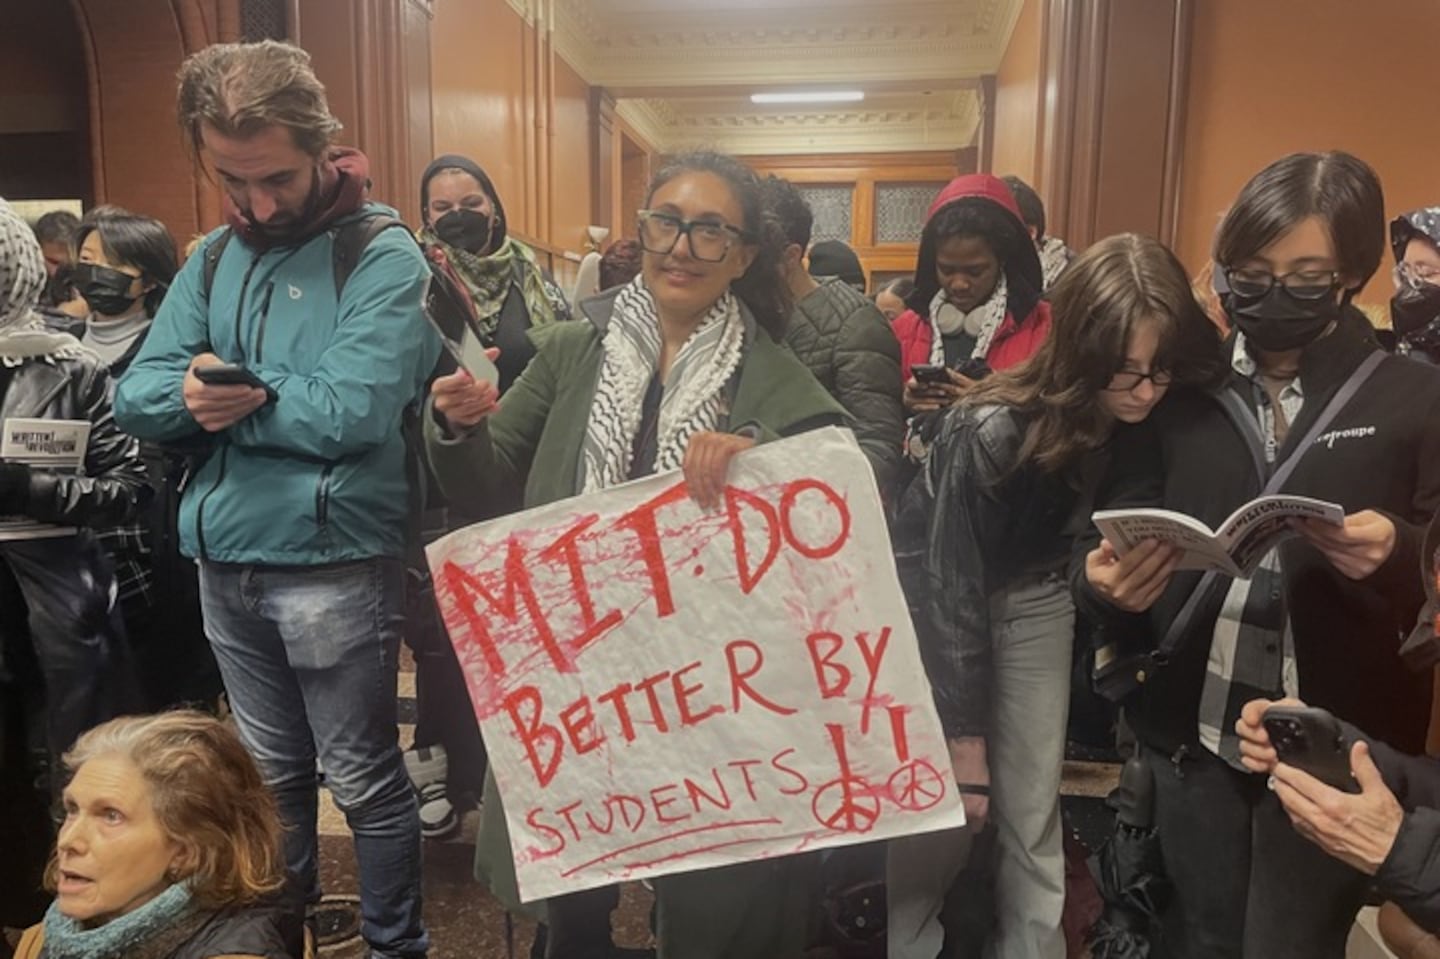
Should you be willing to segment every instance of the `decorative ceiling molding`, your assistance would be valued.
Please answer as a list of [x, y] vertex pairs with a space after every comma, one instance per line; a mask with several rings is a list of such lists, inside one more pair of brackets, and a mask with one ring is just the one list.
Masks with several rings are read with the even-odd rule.
[[554, 0], [555, 49], [589, 82], [623, 93], [644, 91], [651, 95], [696, 86], [752, 87], [763, 85], [836, 82], [936, 84], [940, 81], [965, 82], [997, 69], [1023, 0], [835, 0], [822, 4], [794, 0], [781, 4], [732, 0], [720, 8], [694, 9], [671, 2], [659, 4], [636, 0]]
[[977, 92], [966, 90], [943, 97], [888, 98], [893, 102], [835, 110], [801, 109], [746, 110], [743, 103], [630, 99], [617, 101], [617, 114], [642, 137], [663, 153], [700, 146], [743, 155], [785, 155], [834, 152], [858, 153], [957, 149], [972, 144], [979, 126], [981, 106]]
[[[686, 0], [506, 0], [527, 7], [545, 4], [543, 19], [553, 26], [554, 50], [588, 82], [615, 96], [618, 116], [659, 151], [704, 145], [743, 154], [860, 153], [954, 149], [974, 144], [982, 112], [978, 79], [997, 70], [1025, 0], [727, 0], [702, 7]], [[784, 88], [860, 88], [868, 94], [863, 104], [757, 107], [747, 100], [751, 91]]]

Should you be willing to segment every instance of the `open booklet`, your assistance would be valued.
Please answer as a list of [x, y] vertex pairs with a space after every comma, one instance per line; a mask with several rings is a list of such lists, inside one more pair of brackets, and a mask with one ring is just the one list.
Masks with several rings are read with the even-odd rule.
[[[78, 473], [83, 472], [91, 427], [90, 421], [35, 419], [13, 417], [4, 419], [0, 429], [0, 460], [36, 468], [60, 472]], [[76, 528], [42, 523], [28, 517], [0, 515], [0, 540], [38, 539], [73, 534]]]
[[1184, 549], [1177, 569], [1207, 570], [1216, 569], [1242, 579], [1250, 578], [1266, 554], [1273, 548], [1296, 533], [1291, 524], [1295, 518], [1314, 519], [1339, 526], [1344, 523], [1344, 509], [1337, 504], [1301, 496], [1270, 494], [1243, 504], [1215, 532], [1196, 519], [1181, 513], [1159, 509], [1140, 509], [1097, 511], [1091, 517], [1102, 534], [1122, 556], [1144, 540], [1152, 538]]

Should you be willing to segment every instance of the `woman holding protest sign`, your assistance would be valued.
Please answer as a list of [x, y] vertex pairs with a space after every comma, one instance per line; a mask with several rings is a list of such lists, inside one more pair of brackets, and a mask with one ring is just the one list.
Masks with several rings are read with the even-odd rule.
[[986, 955], [1063, 958], [1066, 944], [1061, 929], [1064, 887], [1059, 796], [1075, 617], [1064, 575], [1076, 524], [1089, 522], [1083, 489], [1107, 456], [1113, 435], [1145, 420], [1172, 383], [1205, 383], [1217, 376], [1221, 365], [1214, 328], [1194, 301], [1185, 272], [1173, 255], [1154, 240], [1127, 233], [1101, 241], [1074, 262], [1053, 288], [1053, 331], [1030, 361], [983, 381], [946, 415], [924, 472], [903, 499], [896, 536], [902, 552], [912, 543], [916, 562], [904, 571], [921, 645], [970, 825], [954, 836], [924, 836], [892, 843], [890, 855], [890, 956], [935, 956], [942, 940], [936, 917], [947, 888], [967, 858], [970, 837], [989, 817], [998, 825], [995, 877], [996, 923]]
[[[608, 488], [656, 472], [682, 468], [692, 497], [708, 509], [718, 503], [732, 456], [758, 442], [844, 421], [844, 413], [799, 362], [777, 342], [790, 303], [779, 269], [784, 240], [764, 208], [760, 183], [750, 170], [724, 154], [694, 153], [672, 160], [656, 177], [637, 223], [644, 255], [640, 275], [629, 284], [580, 303], [581, 322], [557, 325], [532, 334], [538, 353], [499, 405], [495, 385], [476, 381], [463, 371], [438, 379], [432, 389], [433, 413], [426, 417], [427, 448], [434, 471], [451, 502], [478, 515], [492, 515]], [[800, 956], [808, 918], [803, 856], [669, 876], [656, 880], [660, 957]], [[548, 902], [549, 957], [584, 956], [608, 948], [614, 891], [597, 889]], [[487, 780], [486, 815], [477, 853], [477, 873], [508, 906], [517, 905], [513, 861], [493, 778]]]

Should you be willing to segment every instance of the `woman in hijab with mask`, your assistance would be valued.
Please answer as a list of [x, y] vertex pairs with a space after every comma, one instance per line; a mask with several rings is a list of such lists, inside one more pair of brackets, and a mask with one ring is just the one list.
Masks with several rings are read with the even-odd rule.
[[136, 442], [119, 431], [111, 414], [109, 379], [102, 364], [72, 336], [48, 331], [36, 309], [46, 278], [41, 250], [30, 228], [8, 204], [0, 199], [0, 424], [7, 447], [14, 435], [40, 432], [20, 420], [66, 421], [89, 426], [80, 470], [28, 465], [8, 450], [0, 467], [0, 560], [18, 585], [28, 611], [28, 632], [44, 681], [46, 737], [53, 768], [79, 734], [130, 705], [123, 682], [129, 667], [113, 601], [113, 576], [108, 560], [87, 527], [112, 525], [129, 519], [146, 497]]
[[[1381, 353], [1368, 320], [1350, 303], [1381, 263], [1385, 242], [1382, 191], [1374, 170], [1350, 154], [1296, 153], [1273, 162], [1246, 184], [1218, 230], [1213, 257], [1227, 280], [1222, 302], [1234, 328], [1223, 348], [1229, 377], [1218, 391], [1174, 390], [1151, 417], [1156, 435], [1145, 456], [1115, 456], [1111, 463], [1130, 465], [1099, 484], [1096, 508], [1158, 506], [1185, 513], [1213, 527], [1263, 491], [1312, 497], [1341, 505], [1346, 515], [1341, 525], [1294, 520], [1297, 537], [1271, 550], [1248, 580], [1176, 569], [1176, 550], [1150, 539], [1122, 555], [1093, 531], [1075, 581], [1077, 607], [1096, 629], [1097, 644], [1136, 653], [1125, 713], [1154, 778], [1154, 818], [1175, 897], [1162, 917], [1167, 954], [1178, 958], [1340, 959], [1368, 878], [1329, 856], [1297, 834], [1265, 780], [1241, 765], [1236, 723], [1248, 701], [1296, 696], [1345, 718], [1406, 752], [1423, 752], [1430, 715], [1431, 672], [1409, 673], [1396, 652], [1426, 598], [1417, 571], [1425, 526], [1440, 506], [1440, 371]], [[1143, 660], [1163, 642], [1166, 653]]]
[[1397, 352], [1440, 366], [1440, 207], [1429, 207], [1412, 211], [1396, 218], [1390, 223], [1390, 240], [1396, 263], [1394, 277], [1396, 292], [1391, 301], [1391, 317]]
[[423, 227], [419, 235], [428, 257], [448, 274], [459, 289], [468, 291], [484, 341], [499, 350], [500, 390], [504, 392], [524, 368], [535, 351], [526, 334], [529, 329], [571, 318], [564, 294], [542, 271], [531, 249], [509, 235], [504, 207], [488, 175], [471, 159], [456, 155], [444, 155], [434, 160], [423, 174], [421, 185]]

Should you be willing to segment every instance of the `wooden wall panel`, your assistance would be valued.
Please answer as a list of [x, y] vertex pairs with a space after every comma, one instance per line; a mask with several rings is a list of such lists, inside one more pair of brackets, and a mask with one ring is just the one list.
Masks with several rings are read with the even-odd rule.
[[373, 198], [396, 207], [404, 217], [413, 221], [418, 217], [418, 181], [425, 162], [420, 159], [427, 151], [430, 20], [428, 5], [421, 0], [310, 0], [294, 6], [291, 38], [309, 52], [317, 75], [325, 85], [332, 112], [346, 125], [339, 142], [361, 149], [370, 159]]
[[994, 104], [986, 103], [987, 112], [994, 117], [994, 142], [990, 170], [998, 175], [1017, 174], [1044, 196], [1039, 159], [1043, 82], [1043, 21], [1042, 0], [1025, 0], [995, 79], [996, 86]]
[[[1440, 178], [1436, 174], [1435, 156], [1440, 155], [1440, 124], [1433, 122], [1433, 84], [1425, 80], [1440, 27], [1440, 4], [1395, 0], [1372, 0], [1362, 5], [1345, 0], [1309, 0], [1298, 23], [1291, 5], [1240, 0], [1205, 0], [1195, 4], [1180, 206], [1178, 252], [1192, 271], [1205, 266], [1216, 226], [1242, 185], [1267, 163], [1293, 151], [1346, 149], [1372, 164], [1383, 180], [1389, 216], [1440, 201]], [[1390, 280], [1383, 270], [1362, 292], [1361, 300], [1379, 304], [1391, 297]]]
[[433, 27], [431, 67], [435, 154], [456, 153], [471, 157], [485, 169], [501, 195], [513, 226], [520, 232], [531, 233], [533, 228], [526, 215], [526, 139], [531, 120], [526, 96], [525, 57], [528, 29], [521, 18], [502, 0], [437, 0]]
[[564, 60], [555, 60], [555, 77], [553, 123], [550, 128], [550, 178], [552, 199], [549, 240], [563, 250], [581, 251], [586, 241], [585, 228], [594, 222], [592, 204], [592, 168], [596, 152], [591, 121], [590, 87]]
[[162, 219], [180, 243], [219, 222], [219, 190], [192, 167], [175, 120], [175, 75], [184, 57], [210, 43], [237, 39], [237, 0], [134, 0], [123, 5], [96, 0], [70, 0], [85, 49], [94, 201], [117, 204]]

